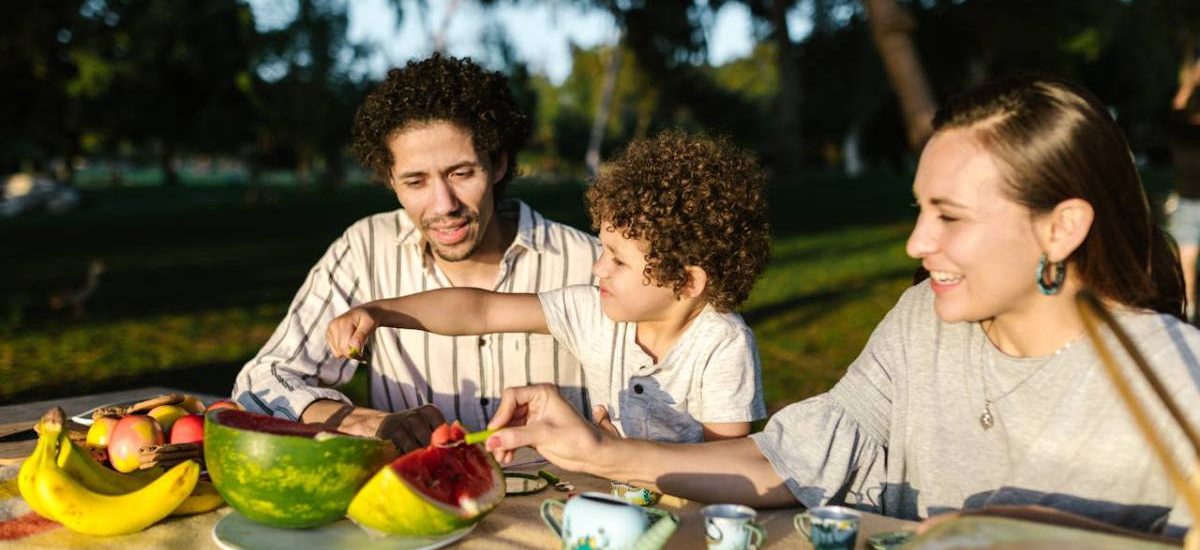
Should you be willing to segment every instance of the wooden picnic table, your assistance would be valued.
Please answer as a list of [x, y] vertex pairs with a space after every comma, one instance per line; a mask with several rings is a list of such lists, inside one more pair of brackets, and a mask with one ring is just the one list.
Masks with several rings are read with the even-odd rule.
[[[211, 536], [213, 525], [232, 510], [226, 506], [216, 511], [196, 516], [166, 520], [138, 534], [104, 539], [83, 536], [59, 528], [26, 538], [0, 542], [0, 549], [11, 543], [20, 548], [45, 547], [115, 548], [158, 547], [219, 548]], [[563, 498], [564, 494], [549, 488], [537, 493], [508, 497], [468, 535], [452, 547], [457, 548], [560, 548], [561, 544], [541, 520], [540, 505], [546, 498]], [[34, 440], [4, 441], [5, 437], [29, 428], [52, 406], [61, 406], [69, 417], [98, 406], [168, 393], [186, 393], [169, 388], [153, 387], [0, 407], [0, 472], [7, 463], [9, 470], [32, 451]], [[666, 546], [671, 549], [695, 549], [705, 547], [703, 520], [700, 512], [703, 504], [667, 495], [655, 507], [672, 512], [680, 518], [679, 528]], [[758, 518], [768, 533], [765, 548], [808, 549], [812, 545], [793, 528], [793, 518], [800, 508], [760, 510]], [[540, 467], [575, 485], [577, 491], [610, 492], [609, 481], [589, 475], [569, 472], [545, 463], [531, 465], [517, 471], [536, 472]], [[913, 528], [914, 523], [864, 512], [857, 548], [866, 549], [865, 539], [873, 533]], [[516, 463], [539, 458], [532, 450], [527, 449], [518, 454]], [[198, 395], [206, 404], [216, 400], [218, 396]]]

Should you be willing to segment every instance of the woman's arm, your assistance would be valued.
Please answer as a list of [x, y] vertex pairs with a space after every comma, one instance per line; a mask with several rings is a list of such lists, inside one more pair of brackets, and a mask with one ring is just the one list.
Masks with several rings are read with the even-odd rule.
[[331, 349], [337, 357], [354, 357], [376, 328], [381, 326], [421, 330], [447, 335], [473, 335], [506, 332], [519, 332], [548, 333], [548, 328], [537, 294], [500, 293], [472, 288], [446, 288], [401, 297], [373, 301], [351, 309], [331, 321], [326, 336]]
[[569, 470], [656, 487], [663, 492], [689, 499], [707, 502], [735, 502], [757, 507], [795, 506], [796, 500], [752, 440], [746, 438], [698, 444], [671, 444], [615, 437], [597, 428], [579, 416], [550, 384], [505, 389], [499, 409], [488, 427], [495, 429], [504, 428], [488, 439], [487, 446], [501, 462], [510, 462], [515, 449], [526, 446], [533, 447], [544, 457], [559, 466]]

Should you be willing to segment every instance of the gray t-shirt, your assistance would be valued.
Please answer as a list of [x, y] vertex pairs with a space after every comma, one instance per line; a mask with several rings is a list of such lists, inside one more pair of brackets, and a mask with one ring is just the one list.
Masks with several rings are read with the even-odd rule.
[[[872, 334], [864, 350], [832, 390], [789, 406], [772, 417], [763, 432], [751, 436], [797, 499], [808, 507], [840, 502], [895, 517], [915, 520], [948, 511], [1011, 504], [1041, 504], [1131, 528], [1156, 531], [1164, 528], [1169, 513], [1172, 534], [1191, 523], [1165, 473], [1134, 424], [1086, 337], [1051, 357], [1013, 358], [995, 349], [976, 322], [945, 323], [935, 317], [932, 289], [925, 283], [909, 289]], [[1116, 316], [1195, 427], [1200, 425], [1200, 331], [1168, 315], [1118, 310]], [[1188, 444], [1110, 335], [1109, 346], [1125, 364], [1142, 403], [1150, 403], [1155, 424], [1183, 464], [1189, 464]], [[995, 425], [986, 431], [979, 420], [985, 404], [985, 378]]]
[[636, 323], [614, 322], [603, 313], [598, 288], [588, 285], [576, 285], [538, 294], [550, 333], [578, 359], [583, 369], [585, 386], [593, 403], [606, 405], [615, 424], [626, 437], [676, 442], [698, 442], [703, 440], [703, 423], [754, 421], [765, 417], [759, 361], [752, 331], [737, 313], [719, 313], [708, 305], [691, 322], [669, 352], [657, 363], [636, 343]]

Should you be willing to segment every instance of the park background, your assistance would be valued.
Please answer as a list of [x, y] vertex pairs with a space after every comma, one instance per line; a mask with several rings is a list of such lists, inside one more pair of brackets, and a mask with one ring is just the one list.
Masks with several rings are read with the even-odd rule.
[[[1152, 201], [1158, 205], [1171, 189], [1171, 98], [1200, 38], [1200, 3], [1193, 0], [381, 0], [350, 2], [303, 0], [171, 2], [164, 0], [12, 2], [0, 26], [0, 172], [7, 181], [0, 219], [0, 404], [152, 385], [226, 394], [242, 364], [266, 341], [310, 268], [333, 239], [359, 217], [397, 207], [393, 194], [370, 182], [347, 148], [353, 112], [387, 68], [437, 51], [470, 57], [506, 75], [535, 126], [531, 143], [519, 161], [524, 173], [507, 191], [557, 220], [588, 229], [581, 196], [590, 172], [631, 140], [670, 127], [724, 134], [759, 153], [771, 176], [772, 262], [741, 311], [758, 336], [767, 403], [772, 410], [831, 387], [911, 280], [918, 263], [904, 255], [904, 242], [914, 218], [910, 184], [933, 110], [949, 94], [990, 78], [1031, 70], [1081, 82], [1105, 101], [1126, 133]], [[367, 400], [361, 375], [346, 390], [360, 404]]]

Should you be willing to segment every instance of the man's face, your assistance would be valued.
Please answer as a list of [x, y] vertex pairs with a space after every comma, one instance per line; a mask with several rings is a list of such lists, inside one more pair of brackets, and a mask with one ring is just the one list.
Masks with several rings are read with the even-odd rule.
[[488, 229], [495, 212], [493, 184], [503, 176], [505, 166], [499, 166], [492, 170], [474, 147], [472, 134], [448, 121], [434, 121], [404, 130], [390, 139], [388, 146], [394, 160], [391, 172], [391, 185], [403, 207], [419, 227], [432, 252], [443, 261], [456, 262], [470, 257], [476, 250]]

